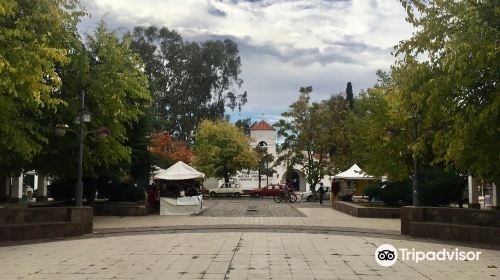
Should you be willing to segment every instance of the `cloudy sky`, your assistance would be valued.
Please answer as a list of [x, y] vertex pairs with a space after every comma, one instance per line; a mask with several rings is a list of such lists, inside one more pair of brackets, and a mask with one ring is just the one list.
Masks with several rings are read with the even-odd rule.
[[355, 94], [361, 90], [371, 86], [375, 82], [377, 69], [387, 70], [394, 60], [391, 54], [394, 45], [411, 35], [412, 27], [404, 20], [405, 12], [398, 0], [251, 0], [83, 0], [83, 4], [92, 16], [83, 20], [79, 27], [82, 33], [91, 33], [100, 19], [104, 18], [110, 29], [122, 32], [130, 30], [137, 25], [147, 26], [153, 24], [174, 29], [182, 35], [186, 40], [199, 41], [210, 39], [230, 38], [237, 42], [242, 60], [242, 69], [243, 89], [248, 91], [249, 99], [242, 112], [232, 114], [232, 120], [249, 116], [255, 120], [264, 119], [272, 122], [296, 99], [300, 86], [313, 86], [315, 99], [324, 99], [335, 93], [344, 92], [348, 81], [352, 82]]

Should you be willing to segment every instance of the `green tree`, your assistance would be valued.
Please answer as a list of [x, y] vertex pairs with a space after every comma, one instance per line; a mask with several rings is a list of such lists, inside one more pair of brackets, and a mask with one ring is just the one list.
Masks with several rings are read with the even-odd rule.
[[499, 127], [500, 119], [500, 67], [499, 31], [500, 21], [500, 11], [497, 0], [469, 1], [449, 1], [439, 0], [430, 2], [426, 1], [401, 1], [408, 12], [407, 20], [416, 27], [416, 31], [410, 39], [401, 42], [397, 47], [397, 61], [393, 71], [393, 77], [398, 87], [395, 102], [401, 104], [406, 110], [419, 115], [420, 136], [417, 144], [413, 149], [419, 154], [427, 152], [425, 147], [430, 146], [432, 150], [434, 163], [441, 163], [458, 168], [462, 172], [488, 180], [500, 182], [500, 131]]
[[411, 151], [412, 139], [408, 123], [404, 121], [405, 116], [394, 103], [392, 98], [395, 94], [394, 90], [395, 86], [390, 75], [381, 71], [377, 71], [378, 83], [373, 87], [361, 92], [349, 117], [350, 129], [351, 133], [350, 144], [354, 157], [367, 173], [379, 176], [388, 175], [391, 180], [402, 180], [408, 178], [412, 170], [412, 149]]
[[315, 192], [315, 186], [324, 176], [342, 168], [346, 166], [345, 157], [348, 136], [346, 134], [346, 122], [348, 113], [347, 109], [348, 105], [345, 99], [340, 96], [333, 97], [329, 100], [317, 103], [311, 103], [310, 98], [312, 91], [312, 87], [301, 87], [298, 100], [292, 104], [287, 112], [282, 113], [283, 118], [273, 126], [278, 127], [278, 135], [283, 138], [283, 142], [279, 148], [279, 156], [277, 160], [278, 163], [285, 162], [287, 167], [300, 166], [306, 175], [306, 179], [309, 184], [312, 191]]
[[461, 175], [453, 170], [447, 170], [441, 166], [433, 166], [422, 169], [421, 193], [420, 197], [423, 205], [432, 206], [439, 206], [448, 205], [453, 202], [458, 202], [460, 208], [462, 208], [462, 200], [463, 192], [467, 184], [467, 180], [465, 176]]
[[350, 108], [352, 109], [353, 108], [354, 96], [353, 94], [352, 83], [350, 82], [347, 83], [346, 92], [346, 98], [349, 103]]
[[246, 118], [244, 119], [240, 119], [235, 122], [235, 126], [241, 129], [245, 134], [249, 136], [250, 134], [250, 127], [255, 124], [257, 123], [255, 122], [252, 123], [251, 118]]
[[261, 186], [261, 179], [263, 175], [266, 176], [266, 184], [269, 184], [269, 177], [273, 175], [276, 172], [273, 168], [274, 156], [267, 151], [267, 147], [263, 146], [258, 146], [255, 148], [255, 152], [257, 156], [257, 162], [258, 160], [257, 168], [259, 183], [258, 187], [260, 188]]
[[[61, 68], [62, 87], [59, 95], [61, 99], [65, 101], [66, 106], [61, 106], [56, 113], [44, 115], [47, 126], [64, 123], [73, 126], [73, 120], [78, 115], [81, 89], [86, 92], [85, 102], [87, 111], [91, 116], [91, 122], [86, 125], [87, 130], [95, 130], [101, 127], [108, 127], [111, 131], [111, 135], [104, 140], [90, 134], [85, 141], [84, 160], [84, 175], [89, 176], [126, 174], [129, 170], [131, 158], [131, 144], [140, 140], [129, 138], [129, 132], [143, 114], [151, 99], [147, 86], [147, 79], [141, 70], [143, 66], [139, 56], [133, 53], [130, 47], [131, 37], [125, 37], [120, 41], [113, 32], [108, 32], [102, 20], [100, 25], [92, 36], [88, 36], [86, 45], [76, 44], [72, 47], [71, 62]], [[45, 174], [50, 174], [65, 178], [74, 176], [76, 172], [77, 138], [70, 134], [63, 137], [57, 137], [49, 134], [49, 144], [35, 161], [35, 168]]]
[[151, 134], [153, 121], [152, 118], [152, 114], [147, 110], [144, 115], [140, 117], [138, 121], [132, 125], [132, 127], [128, 129], [127, 136], [128, 140], [127, 145], [131, 150], [130, 177], [136, 182], [139, 187], [145, 187], [149, 185], [151, 167], [155, 162], [156, 158], [149, 150], [150, 143], [149, 138]]
[[84, 14], [78, 5], [78, 0], [42, 0], [38, 1], [20, 0], [2, 0], [0, 4], [0, 136], [0, 173], [7, 174], [19, 172], [25, 163], [42, 150], [48, 140], [44, 133], [44, 127], [37, 121], [45, 110], [53, 111], [65, 102], [54, 95], [59, 92], [61, 85], [61, 77], [57, 70], [58, 66], [66, 64], [70, 61], [68, 53], [68, 44], [75, 40], [77, 32], [76, 26], [80, 16]]
[[208, 176], [218, 178], [224, 178], [225, 182], [228, 182], [230, 177], [236, 174], [237, 171], [244, 169], [254, 169], [257, 164], [257, 156], [250, 146], [250, 139], [238, 128], [226, 121], [212, 121], [206, 120], [201, 123], [195, 139], [195, 143], [193, 146], [193, 151], [195, 156], [194, 165]]
[[158, 130], [167, 131], [190, 143], [191, 132], [195, 130], [200, 122], [205, 119], [215, 120], [224, 118], [226, 109], [240, 109], [246, 102], [246, 92], [238, 93], [243, 81], [240, 79], [241, 61], [236, 43], [228, 39], [224, 40], [208, 41], [200, 43], [184, 41], [178, 33], [172, 30], [152, 26], [147, 28], [141, 27], [135, 27], [133, 34], [133, 49], [141, 56], [145, 63], [145, 71], [149, 79], [149, 87], [154, 98], [153, 109], [156, 117], [161, 121]]

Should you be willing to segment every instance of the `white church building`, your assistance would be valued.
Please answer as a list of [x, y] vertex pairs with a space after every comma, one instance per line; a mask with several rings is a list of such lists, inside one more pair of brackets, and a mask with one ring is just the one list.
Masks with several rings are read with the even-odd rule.
[[[275, 161], [278, 157], [277, 148], [277, 132], [270, 124], [262, 120], [251, 127], [250, 132], [251, 144], [252, 148], [259, 146], [267, 147], [267, 152], [273, 155]], [[293, 186], [296, 191], [304, 192], [309, 190], [309, 184], [307, 184], [305, 174], [298, 168], [293, 168], [287, 171], [287, 167], [284, 165], [274, 166], [275, 173], [268, 178], [269, 184], [276, 184], [288, 182]], [[233, 180], [240, 184], [244, 190], [249, 190], [259, 187], [259, 181], [258, 172], [255, 170], [244, 170], [237, 173], [237, 175], [231, 178]], [[214, 188], [223, 184], [223, 180], [219, 180], [211, 178], [204, 181], [204, 186], [209, 189]], [[322, 181], [326, 187], [331, 185], [329, 176], [323, 178]], [[261, 186], [266, 186], [267, 182], [266, 175], [261, 175]]]

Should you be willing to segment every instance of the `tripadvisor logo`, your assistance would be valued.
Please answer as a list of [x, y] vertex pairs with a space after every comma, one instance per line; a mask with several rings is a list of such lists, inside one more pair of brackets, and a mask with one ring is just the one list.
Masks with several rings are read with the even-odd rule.
[[382, 244], [375, 250], [375, 259], [378, 264], [382, 266], [387, 267], [394, 265], [398, 261], [398, 256], [401, 261], [411, 261], [418, 263], [425, 260], [430, 261], [478, 261], [482, 252], [480, 251], [463, 251], [456, 248], [453, 250], [444, 249], [436, 251], [419, 251], [414, 248], [410, 249], [406, 248], [399, 248], [399, 252], [395, 247], [389, 244]]

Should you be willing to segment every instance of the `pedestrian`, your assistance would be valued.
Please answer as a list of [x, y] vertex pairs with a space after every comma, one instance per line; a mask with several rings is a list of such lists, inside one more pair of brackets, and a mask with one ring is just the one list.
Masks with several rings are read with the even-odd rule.
[[320, 182], [320, 186], [318, 190], [319, 194], [320, 201], [320, 205], [324, 204], [323, 203], [323, 195], [325, 194], [325, 190], [322, 182]]

